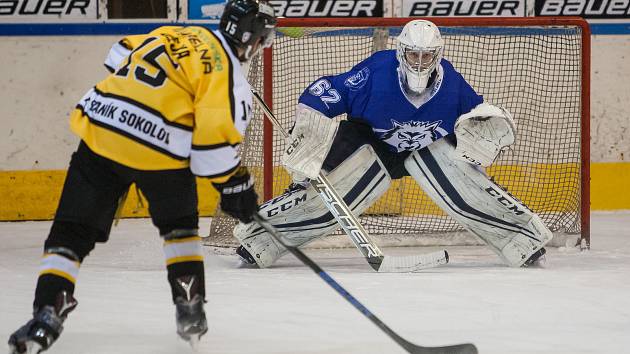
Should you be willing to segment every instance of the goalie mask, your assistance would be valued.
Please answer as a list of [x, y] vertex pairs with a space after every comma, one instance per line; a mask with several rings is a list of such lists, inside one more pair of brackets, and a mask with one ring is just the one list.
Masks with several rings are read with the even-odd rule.
[[219, 28], [224, 37], [235, 47], [241, 49], [239, 60], [243, 63], [256, 55], [264, 48], [270, 47], [275, 37], [275, 26], [277, 22], [275, 17], [273, 8], [264, 0], [232, 0], [227, 2], [222, 16], [220, 21]]
[[423, 20], [415, 20], [406, 24], [397, 39], [397, 57], [404, 85], [410, 90], [417, 93], [421, 92], [426, 88], [430, 78], [439, 64], [443, 54], [444, 42], [438, 28], [433, 23]]

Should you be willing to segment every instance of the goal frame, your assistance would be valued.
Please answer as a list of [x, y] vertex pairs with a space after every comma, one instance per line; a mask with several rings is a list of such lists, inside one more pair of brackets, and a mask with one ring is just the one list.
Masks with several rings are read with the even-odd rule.
[[[581, 119], [580, 194], [581, 242], [583, 247], [590, 248], [590, 70], [591, 34], [588, 22], [579, 17], [491, 17], [485, 18], [441, 17], [425, 18], [416, 17], [412, 18], [279, 18], [277, 27], [369, 27], [402, 26], [411, 20], [424, 19], [429, 20], [439, 26], [460, 27], [469, 26], [497, 27], [560, 26], [573, 26], [581, 28], [581, 78], [582, 82], [581, 93]], [[265, 115], [263, 126], [263, 190], [264, 200], [273, 199], [273, 126]], [[272, 67], [274, 46], [264, 49], [263, 56], [264, 69], [263, 74], [264, 98], [269, 107], [273, 109], [273, 92]]]

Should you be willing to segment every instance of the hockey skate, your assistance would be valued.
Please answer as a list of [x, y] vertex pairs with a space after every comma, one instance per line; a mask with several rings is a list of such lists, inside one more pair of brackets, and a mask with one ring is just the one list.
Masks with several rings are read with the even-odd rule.
[[206, 333], [208, 329], [205, 313], [203, 307], [205, 301], [198, 292], [199, 286], [197, 276], [184, 276], [176, 280], [178, 295], [175, 300], [177, 332], [179, 336], [190, 344], [194, 351], [197, 348], [200, 337]]
[[46, 350], [57, 340], [63, 329], [63, 323], [67, 316], [77, 305], [77, 301], [69, 294], [65, 291], [58, 294], [56, 304], [53, 306], [48, 305], [35, 310], [33, 319], [20, 328], [9, 337], [9, 354], [36, 354]]
[[530, 267], [538, 267], [542, 266], [545, 262], [546, 260], [545, 256], [546, 252], [546, 248], [540, 248], [540, 249], [529, 257], [521, 267], [525, 268]]
[[244, 246], [240, 245], [236, 248], [235, 252], [239, 257], [243, 265], [247, 267], [257, 267], [254, 257], [246, 250]]

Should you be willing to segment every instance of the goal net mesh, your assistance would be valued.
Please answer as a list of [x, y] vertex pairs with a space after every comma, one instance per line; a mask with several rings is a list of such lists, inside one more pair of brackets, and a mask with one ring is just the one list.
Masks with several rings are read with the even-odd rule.
[[[445, 42], [444, 55], [486, 101], [507, 108], [514, 116], [517, 128], [515, 145], [503, 153], [487, 172], [489, 176], [536, 212], [554, 233], [580, 234], [582, 81], [582, 28], [574, 26], [494, 27], [473, 26], [439, 27]], [[291, 126], [297, 99], [307, 86], [321, 76], [345, 72], [377, 50], [395, 49], [395, 39], [402, 27], [368, 27], [336, 28], [322, 27], [281, 29], [273, 46], [271, 74], [265, 83], [263, 59], [259, 58], [251, 63], [249, 77], [251, 83], [260, 93], [272, 91], [272, 109], [287, 131]], [[376, 235], [388, 245], [403, 245], [437, 243], [449, 244], [446, 234], [462, 234], [463, 229], [436, 206], [409, 176], [393, 182], [388, 192], [359, 218], [369, 234]], [[279, 162], [285, 143], [281, 135], [274, 131], [273, 137], [263, 135], [263, 113], [257, 106], [254, 120], [250, 124], [241, 152], [243, 161], [255, 174], [260, 202], [264, 200], [263, 180], [273, 178], [273, 197], [280, 195], [292, 180]], [[236, 221], [217, 210], [211, 224], [210, 236], [205, 239], [205, 244], [224, 247], [238, 245], [231, 233]], [[265, 144], [272, 144], [273, 157], [264, 162], [263, 152]], [[273, 176], [264, 176], [262, 166], [272, 163]], [[475, 243], [466, 237], [455, 237], [456, 242]]]

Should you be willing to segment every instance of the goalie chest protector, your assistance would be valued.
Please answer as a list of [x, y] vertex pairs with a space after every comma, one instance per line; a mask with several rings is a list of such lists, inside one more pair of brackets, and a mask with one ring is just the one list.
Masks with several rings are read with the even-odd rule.
[[354, 66], [350, 71], [337, 75], [322, 77], [311, 84], [300, 97], [299, 102], [308, 105], [331, 118], [346, 113], [349, 119], [361, 121], [371, 126], [374, 134], [389, 145], [391, 150], [398, 152], [419, 150], [432, 142], [453, 132], [455, 120], [461, 115], [468, 112], [483, 100], [456, 70], [448, 60], [443, 59], [438, 67], [439, 72], [434, 84], [427, 89], [431, 90], [427, 101], [418, 107], [414, 106], [403, 93], [398, 77], [398, 62], [394, 49], [375, 53], [365, 60]]

